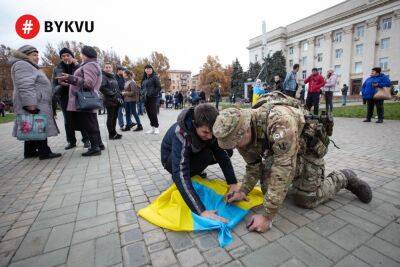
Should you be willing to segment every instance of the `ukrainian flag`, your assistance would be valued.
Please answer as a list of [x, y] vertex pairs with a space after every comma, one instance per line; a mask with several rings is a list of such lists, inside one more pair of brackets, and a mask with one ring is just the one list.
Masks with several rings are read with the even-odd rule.
[[170, 187], [163, 193], [152, 203], [143, 209], [139, 210], [138, 215], [155, 225], [175, 231], [188, 231], [211, 230], [219, 230], [218, 239], [221, 247], [224, 247], [232, 242], [231, 230], [245, 217], [251, 208], [262, 204], [263, 200], [262, 192], [257, 188], [250, 192], [248, 196], [248, 201], [243, 201], [232, 204], [227, 204], [224, 200], [224, 196], [227, 192], [229, 187], [226, 183], [218, 179], [212, 180], [204, 179], [196, 175], [192, 180], [193, 185], [197, 193], [207, 210], [217, 210], [217, 214], [229, 220], [228, 224], [199, 216], [191, 211], [181, 196], [175, 184]]

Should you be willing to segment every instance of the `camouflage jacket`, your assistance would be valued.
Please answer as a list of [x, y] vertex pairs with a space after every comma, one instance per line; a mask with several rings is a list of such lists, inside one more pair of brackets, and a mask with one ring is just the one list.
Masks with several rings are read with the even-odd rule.
[[[297, 155], [300, 151], [304, 151], [305, 146], [303, 141], [301, 135], [305, 122], [304, 115], [308, 113], [294, 99], [285, 98], [283, 99], [270, 99], [266, 102], [257, 108], [252, 110], [251, 126], [252, 130], [252, 141], [248, 146], [238, 150], [246, 162], [246, 173], [240, 190], [247, 194], [251, 191], [258, 181], [260, 181], [264, 196], [265, 215], [270, 218], [274, 216], [281, 205], [286, 195], [288, 189], [295, 175]], [[275, 96], [280, 94], [272, 94]], [[292, 103], [287, 101], [295, 101]]]

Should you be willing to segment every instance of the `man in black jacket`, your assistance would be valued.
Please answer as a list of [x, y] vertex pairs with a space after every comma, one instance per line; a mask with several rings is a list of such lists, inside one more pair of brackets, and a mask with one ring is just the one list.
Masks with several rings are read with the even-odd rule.
[[[71, 113], [67, 109], [69, 94], [69, 84], [63, 82], [59, 82], [55, 77], [60, 77], [62, 73], [73, 75], [75, 71], [79, 66], [71, 50], [67, 48], [60, 49], [59, 55], [62, 61], [53, 69], [53, 76], [52, 83], [53, 87], [54, 95], [62, 110], [63, 115], [67, 141], [68, 143], [65, 149], [67, 150], [76, 147], [76, 142], [75, 131], [72, 127], [71, 117]], [[85, 148], [90, 148], [90, 143], [88, 135], [85, 131], [81, 131], [82, 139]]]
[[[117, 72], [115, 75], [115, 79], [116, 79], [118, 83], [118, 87], [121, 94], [124, 89], [125, 84], [125, 80], [123, 76], [123, 71], [124, 73], [125, 68], [121, 66], [117, 66]], [[120, 106], [118, 110], [118, 123], [121, 130], [124, 128], [123, 110], [123, 106]]]
[[200, 104], [195, 107], [182, 111], [178, 118], [178, 121], [171, 126], [162, 140], [161, 149], [161, 160], [164, 167], [168, 172], [172, 174], [172, 178], [184, 200], [190, 209], [195, 213], [201, 216], [225, 222], [226, 220], [218, 215], [213, 211], [207, 210], [195, 191], [190, 178], [195, 175], [205, 176], [203, 172], [208, 166], [213, 164], [218, 163], [222, 170], [226, 180], [230, 188], [229, 193], [238, 190], [237, 180], [230, 159], [234, 151], [221, 149], [212, 133], [212, 127], [216, 119], [218, 112], [215, 107], [209, 104]]

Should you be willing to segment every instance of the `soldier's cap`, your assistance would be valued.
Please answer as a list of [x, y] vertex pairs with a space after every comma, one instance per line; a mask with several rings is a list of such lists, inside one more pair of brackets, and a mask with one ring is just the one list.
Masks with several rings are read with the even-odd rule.
[[219, 146], [224, 149], [233, 149], [242, 138], [250, 126], [251, 120], [251, 110], [247, 109], [228, 108], [221, 111], [218, 116], [214, 124], [213, 129], [213, 135], [217, 138]]

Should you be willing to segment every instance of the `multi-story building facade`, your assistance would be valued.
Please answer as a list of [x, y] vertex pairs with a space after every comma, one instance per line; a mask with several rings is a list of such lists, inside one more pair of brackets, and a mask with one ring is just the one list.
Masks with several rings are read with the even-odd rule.
[[197, 75], [193, 75], [191, 79], [190, 88], [191, 89], [195, 89], [199, 90], [200, 88], [200, 74], [195, 74]]
[[350, 94], [358, 94], [363, 80], [369, 76], [372, 67], [380, 66], [396, 86], [400, 78], [400, 0], [349, 0], [339, 4], [283, 27], [278, 28], [251, 39], [248, 48], [251, 62], [262, 62], [264, 57], [282, 49], [286, 58], [286, 67], [289, 72], [294, 64], [300, 64], [299, 79], [303, 79], [310, 74], [313, 67], [318, 68], [324, 76], [328, 69], [334, 69], [339, 78], [338, 83], [339, 88], [344, 84], [350, 85]]
[[173, 92], [178, 90], [181, 91], [186, 91], [190, 89], [191, 81], [191, 71], [181, 70], [169, 70], [168, 73], [169, 77], [171, 81], [169, 91]]

